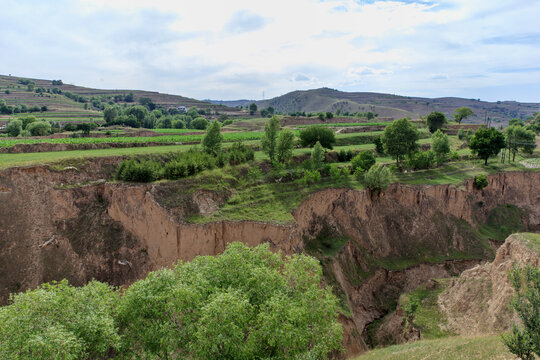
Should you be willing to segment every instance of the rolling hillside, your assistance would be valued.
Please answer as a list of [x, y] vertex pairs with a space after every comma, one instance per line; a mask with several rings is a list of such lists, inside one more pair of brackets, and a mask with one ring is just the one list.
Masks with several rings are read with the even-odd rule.
[[509, 119], [517, 117], [525, 119], [540, 110], [540, 103], [521, 103], [513, 101], [491, 102], [480, 101], [476, 99], [468, 99], [452, 97], [436, 98], [425, 98], [366, 92], [344, 92], [327, 88], [321, 88], [307, 91], [295, 91], [272, 99], [256, 102], [260, 109], [271, 106], [278, 111], [286, 113], [300, 111], [312, 112], [327, 111], [340, 111], [359, 112], [373, 111], [384, 117], [400, 117], [409, 116], [413, 118], [425, 115], [435, 110], [443, 112], [451, 118], [456, 107], [467, 106], [473, 109], [475, 116], [470, 118], [465, 122], [482, 123], [487, 116], [494, 122], [505, 124]]
[[[12, 76], [0, 75], [0, 99], [5, 100], [7, 105], [13, 105], [24, 104], [28, 106], [47, 106], [48, 111], [40, 113], [38, 117], [56, 121], [77, 121], [100, 120], [103, 112], [91, 106], [90, 98], [105, 96], [110, 99], [116, 95], [127, 95], [133, 92], [135, 105], [140, 98], [145, 97], [151, 98], [153, 102], [166, 108], [181, 106], [189, 107], [194, 106], [200, 109], [209, 109], [225, 112], [234, 112], [234, 109], [221, 105], [217, 105], [177, 95], [164, 94], [157, 92], [134, 90], [106, 90], [90, 88], [68, 84], [53, 85], [51, 80], [35, 79]], [[21, 84], [19, 80], [29, 80], [35, 82], [35, 89], [42, 88], [51, 92], [37, 93], [33, 91], [28, 91], [27, 85]], [[79, 102], [65, 96], [68, 92], [83, 97], [88, 100], [85, 109], [85, 103]], [[63, 94], [56, 94], [51, 91], [55, 88], [61, 90]], [[5, 120], [8, 115], [0, 115], [0, 120]], [[120, 105], [124, 105], [125, 101], [119, 101]]]

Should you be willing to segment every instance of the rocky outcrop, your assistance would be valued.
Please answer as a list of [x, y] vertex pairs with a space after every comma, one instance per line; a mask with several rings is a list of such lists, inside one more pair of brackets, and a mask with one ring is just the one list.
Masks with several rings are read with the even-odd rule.
[[492, 263], [477, 266], [462, 273], [458, 279], [452, 282], [448, 289], [439, 296], [439, 305], [448, 318], [448, 325], [451, 330], [463, 335], [494, 333], [508, 330], [518, 319], [516, 315], [510, 308], [510, 301], [515, 292], [508, 278], [508, 273], [515, 265], [520, 266], [529, 265], [540, 268], [540, 252], [529, 244], [528, 237], [536, 236], [537, 245], [540, 241], [540, 235], [534, 234], [515, 234], [510, 236], [498, 250], [495, 259]]

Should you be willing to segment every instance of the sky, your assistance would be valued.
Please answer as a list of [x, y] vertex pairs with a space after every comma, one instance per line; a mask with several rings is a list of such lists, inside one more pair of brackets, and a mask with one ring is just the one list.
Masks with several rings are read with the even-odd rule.
[[156, 91], [203, 99], [268, 99], [291, 91], [327, 87], [345, 91], [364, 91], [427, 97], [453, 96], [491, 101], [513, 100], [540, 103], [540, 0], [347, 0], [208, 0], [186, 1], [100, 0], [58, 1], [0, 0], [0, 74], [46, 79], [61, 79], [66, 83], [104, 89], [132, 89]]

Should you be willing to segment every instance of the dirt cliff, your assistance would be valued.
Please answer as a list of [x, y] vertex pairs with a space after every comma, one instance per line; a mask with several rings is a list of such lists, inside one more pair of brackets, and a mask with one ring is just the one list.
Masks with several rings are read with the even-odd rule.
[[[495, 259], [492, 263], [480, 265], [463, 272], [459, 278], [451, 283], [450, 287], [439, 296], [439, 305], [447, 316], [450, 329], [462, 335], [467, 335], [491, 333], [496, 333], [507, 330], [518, 320], [516, 314], [509, 308], [510, 300], [515, 293], [507, 275], [514, 265], [521, 266], [528, 264], [540, 268], [540, 234], [515, 234], [510, 236], [498, 250]], [[536, 250], [534, 246], [534, 236], [536, 240]]]
[[[156, 200], [166, 184], [134, 185], [108, 182], [119, 159], [96, 159], [55, 169], [43, 166], [0, 170], [0, 303], [6, 303], [9, 293], [35, 287], [43, 282], [65, 278], [75, 284], [82, 284], [94, 278], [118, 285], [128, 284], [146, 275], [149, 271], [200, 255], [220, 254], [228, 242], [239, 241], [252, 245], [270, 241], [273, 249], [288, 253], [299, 252], [324, 238], [328, 241], [338, 238], [347, 239], [335, 254], [312, 253], [321, 259], [328, 280], [350, 310], [350, 316], [341, 316], [347, 334], [343, 340], [350, 355], [366, 349], [362, 334], [367, 324], [384, 315], [401, 292], [409, 290], [431, 278], [455, 275], [483, 259], [493, 259], [493, 251], [487, 239], [478, 231], [501, 217], [510, 211], [524, 229], [540, 230], [540, 201], [536, 189], [540, 188], [540, 173], [503, 173], [488, 177], [489, 185], [482, 191], [475, 190], [469, 180], [462, 189], [450, 185], [431, 186], [411, 186], [395, 184], [381, 195], [347, 189], [330, 189], [313, 194], [293, 212], [295, 222], [288, 226], [250, 221], [237, 222], [223, 221], [203, 225], [184, 223], [181, 209], [170, 210]], [[184, 206], [202, 214], [214, 211], [221, 199], [199, 191]], [[499, 211], [500, 204], [511, 204], [512, 208]]]

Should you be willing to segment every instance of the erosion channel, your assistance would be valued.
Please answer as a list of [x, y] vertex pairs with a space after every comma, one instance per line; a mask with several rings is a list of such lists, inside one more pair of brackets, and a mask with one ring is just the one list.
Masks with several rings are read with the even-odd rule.
[[0, 172], [0, 304], [6, 304], [10, 294], [35, 287], [44, 282], [66, 278], [73, 284], [81, 285], [94, 278], [116, 285], [127, 285], [151, 271], [202, 255], [218, 255], [230, 241], [240, 241], [251, 246], [268, 241], [273, 249], [285, 253], [306, 252], [321, 259], [327, 283], [332, 285], [342, 304], [341, 322], [345, 328], [344, 345], [348, 355], [366, 351], [367, 325], [394, 310], [399, 295], [435, 278], [455, 276], [479, 263], [493, 260], [495, 251], [509, 233], [520, 230], [540, 231], [540, 173], [507, 172], [488, 176], [489, 186], [477, 191], [470, 180], [460, 187], [448, 185], [418, 186], [395, 184], [381, 194], [346, 189], [328, 189], [312, 194], [293, 212], [294, 222], [286, 225], [247, 221], [219, 221], [202, 225], [186, 222], [183, 214], [197, 212], [202, 215], [218, 209], [224, 195], [202, 190], [190, 195], [181, 206], [169, 207], [164, 194], [183, 193], [182, 182], [137, 185], [110, 182], [118, 159], [102, 159], [77, 167], [54, 168], [39, 166], [6, 169]]

